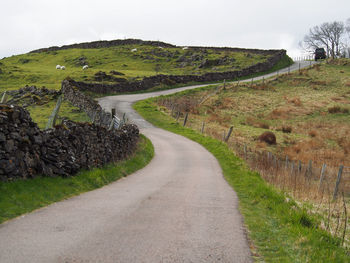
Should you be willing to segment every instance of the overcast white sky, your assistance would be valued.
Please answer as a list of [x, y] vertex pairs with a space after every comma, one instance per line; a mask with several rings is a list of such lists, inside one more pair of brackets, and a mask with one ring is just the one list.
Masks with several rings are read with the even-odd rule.
[[145, 40], [158, 40], [178, 45], [223, 46], [268, 49], [287, 49], [289, 56], [297, 56], [299, 52], [298, 43], [311, 27], [325, 22], [338, 21], [344, 21], [350, 17], [350, 0], [247, 0], [243, 1], [233, 0], [143, 0], [58, 0], [54, 1], [46, 0], [0, 0], [0, 58], [17, 54], [25, 53], [34, 49], [52, 46], [99, 40], [107, 40], [129, 38], [139, 38]]

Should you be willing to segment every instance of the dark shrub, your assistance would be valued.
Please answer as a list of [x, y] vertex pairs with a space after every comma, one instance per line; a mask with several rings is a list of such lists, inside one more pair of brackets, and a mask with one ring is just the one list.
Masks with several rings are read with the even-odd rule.
[[258, 137], [258, 140], [264, 142], [265, 142], [270, 145], [276, 144], [276, 137], [274, 133], [270, 131], [267, 131], [265, 132]]

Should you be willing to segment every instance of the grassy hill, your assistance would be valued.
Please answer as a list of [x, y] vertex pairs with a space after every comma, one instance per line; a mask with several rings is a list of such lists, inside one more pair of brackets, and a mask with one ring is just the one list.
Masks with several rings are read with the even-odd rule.
[[[153, 42], [136, 41], [135, 44], [126, 44], [115, 46], [87, 48], [89, 43], [85, 45], [80, 44], [58, 48], [49, 48], [26, 54], [0, 59], [0, 91], [16, 89], [28, 85], [44, 86], [50, 89], [59, 89], [62, 80], [68, 76], [77, 81], [96, 82], [102, 81], [94, 75], [101, 70], [113, 78], [103, 82], [107, 84], [117, 81], [142, 79], [142, 77], [160, 74], [201, 74], [209, 72], [222, 72], [242, 69], [267, 60], [272, 55], [271, 51], [221, 48], [204, 48], [196, 47], [185, 48], [173, 46], [169, 44]], [[56, 65], [65, 65], [66, 70], [57, 70]], [[82, 70], [82, 66], [86, 64], [90, 67], [86, 70]]]
[[[350, 166], [350, 74], [350, 60], [341, 60], [317, 65], [311, 69], [307, 69], [288, 75], [284, 75], [265, 83], [259, 82], [253, 84], [227, 85], [226, 89], [213, 94], [213, 88], [200, 91], [191, 91], [171, 97], [174, 103], [183, 111], [189, 111], [192, 125], [200, 130], [203, 120], [206, 124], [206, 129], [208, 133], [217, 138], [222, 138], [222, 132], [230, 127], [234, 127], [233, 140], [252, 148], [265, 149], [283, 156], [288, 155], [291, 160], [300, 160], [306, 163], [311, 160], [319, 164], [326, 163], [337, 167], [341, 163]], [[258, 141], [257, 137], [268, 129], [277, 135], [277, 144], [271, 146]]]

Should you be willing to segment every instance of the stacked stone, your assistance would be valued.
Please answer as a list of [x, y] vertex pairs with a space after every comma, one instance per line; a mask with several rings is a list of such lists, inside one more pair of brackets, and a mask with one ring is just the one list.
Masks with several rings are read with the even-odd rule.
[[48, 176], [69, 176], [73, 175], [82, 168], [98, 167], [111, 162], [116, 162], [125, 158], [135, 150], [139, 136], [139, 129], [134, 125], [125, 125], [119, 130], [110, 131], [103, 127], [87, 123], [77, 123], [70, 121], [65, 121], [63, 124], [56, 126], [52, 129], [41, 131], [31, 119], [29, 113], [21, 107], [0, 104], [0, 180], [6, 181], [20, 178], [24, 179], [34, 177], [40, 174]]
[[40, 147], [39, 142], [42, 141], [40, 129], [37, 126], [32, 120], [28, 112], [22, 108], [10, 105], [0, 104], [0, 178], [3, 180], [8, 180], [16, 178], [28, 178], [40, 172]]
[[26, 86], [18, 90], [14, 90], [8, 91], [6, 93], [12, 97], [11, 99], [7, 101], [7, 103], [12, 104], [21, 104], [25, 106], [27, 106], [33, 104], [42, 104], [47, 103], [50, 99], [55, 99], [60, 95], [60, 91], [52, 90], [48, 89], [44, 87], [38, 88], [35, 86]]
[[74, 81], [66, 79], [62, 82], [61, 93], [64, 94], [64, 98], [69, 101], [75, 106], [78, 107], [86, 113], [90, 118], [94, 120], [94, 123], [107, 128], [110, 124], [112, 119], [111, 113], [105, 112], [97, 102], [90, 97], [84, 94], [74, 87]]

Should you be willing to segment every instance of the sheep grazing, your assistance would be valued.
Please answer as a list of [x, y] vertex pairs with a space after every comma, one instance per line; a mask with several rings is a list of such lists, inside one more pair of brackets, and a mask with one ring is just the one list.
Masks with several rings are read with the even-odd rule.
[[87, 65], [85, 65], [81, 68], [84, 70], [88, 69], [90, 67]]
[[61, 66], [60, 65], [56, 65], [56, 69], [61, 69]]
[[65, 66], [60, 66], [62, 67], [59, 69], [64, 70], [66, 69]]
[[138, 50], [135, 48], [130, 51], [132, 52], [136, 52]]
[[161, 46], [157, 47], [160, 49], [163, 49], [163, 47]]
[[182, 50], [187, 50], [189, 48], [187, 47], [183, 47]]

